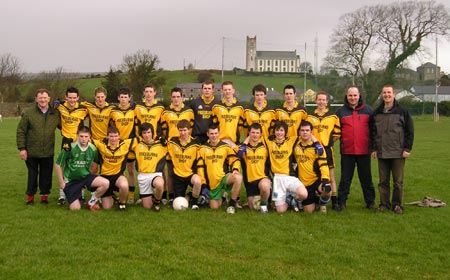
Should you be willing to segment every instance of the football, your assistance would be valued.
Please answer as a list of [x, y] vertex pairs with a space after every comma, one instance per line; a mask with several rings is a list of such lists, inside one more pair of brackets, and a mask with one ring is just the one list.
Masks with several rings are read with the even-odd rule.
[[189, 205], [188, 200], [184, 197], [178, 197], [174, 199], [173, 204], [173, 209], [177, 211], [185, 210], [187, 209]]

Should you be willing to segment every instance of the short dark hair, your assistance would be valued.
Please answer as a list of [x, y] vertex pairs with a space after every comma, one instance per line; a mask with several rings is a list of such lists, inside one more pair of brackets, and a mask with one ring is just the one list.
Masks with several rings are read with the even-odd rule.
[[296, 93], [296, 88], [292, 85], [289, 84], [285, 86], [283, 90], [283, 94], [285, 90], [288, 89], [293, 89], [294, 93]]
[[156, 92], [156, 87], [154, 85], [150, 84], [146, 84], [144, 87], [144, 89], [147, 88], [153, 88]]
[[101, 93], [102, 92], [106, 95], [107, 95], [107, 91], [106, 88], [102, 87], [99, 87], [95, 88], [94, 92], [94, 96], [98, 95], [97, 94], [97, 93]]
[[65, 94], [67, 97], [68, 93], [76, 93], [78, 97], [79, 95], [79, 90], [75, 87], [68, 87]]
[[224, 81], [221, 86], [223, 89], [223, 86], [228, 85], [232, 85], [230, 86], [234, 87], [233, 83], [230, 81]]
[[82, 125], [78, 127], [78, 129], [77, 134], [82, 133], [89, 133], [90, 135], [90, 131], [89, 127], [85, 126], [86, 125]]
[[182, 128], [186, 128], [190, 129], [191, 127], [191, 125], [189, 121], [185, 119], [180, 119], [182, 120], [178, 121], [177, 126], [178, 129]]
[[218, 125], [219, 124], [213, 123], [212, 123], [208, 125], [208, 132], [210, 129], [213, 130], [218, 129], [220, 132], [220, 129]]
[[274, 131], [277, 130], [281, 129], [279, 128], [284, 128], [284, 130], [287, 134], [288, 130], [288, 125], [283, 121], [276, 121], [274, 125]]
[[119, 90], [118, 96], [119, 95], [125, 95], [125, 94], [131, 97], [131, 90], [127, 87], [121, 87]]
[[321, 91], [316, 94], [316, 98], [315, 98], [317, 101], [317, 96], [320, 95], [325, 95], [327, 100], [329, 100], [329, 96], [328, 93], [324, 92], [325, 91]]
[[154, 129], [153, 125], [147, 122], [145, 122], [139, 126], [139, 135], [142, 136], [143, 132], [148, 130], [150, 129], [153, 136], [154, 134]]
[[111, 134], [112, 133], [116, 134], [114, 133], [116, 133], [120, 134], [119, 129], [118, 131], [117, 127], [113, 126], [109, 126], [107, 131], [107, 135]]
[[171, 89], [171, 95], [172, 97], [172, 93], [177, 92], [179, 92], [181, 95], [182, 97], [183, 95], [182, 89], [178, 87], [175, 87]]
[[202, 90], [204, 86], [205, 85], [212, 85], [212, 89], [214, 89], [214, 82], [211, 80], [207, 80], [203, 82], [202, 85]]
[[252, 129], [256, 129], [261, 131], [262, 133], [262, 127], [260, 123], [257, 123], [256, 122], [252, 123], [249, 127], [249, 131]]
[[50, 94], [49, 90], [48, 90], [44, 88], [39, 88], [41, 89], [37, 89], [35, 93], [35, 97], [37, 97], [38, 94], [45, 93], [50, 96]]
[[252, 90], [252, 95], [256, 95], [254, 94], [258, 91], [259, 92], [264, 92], [265, 96], [267, 93], [267, 91], [265, 86], [261, 84], [257, 84], [259, 85], [255, 85]]
[[303, 120], [302, 120], [299, 127], [299, 132], [301, 127], [309, 126], [312, 132], [313, 128], [313, 124], [312, 126], [311, 122]]

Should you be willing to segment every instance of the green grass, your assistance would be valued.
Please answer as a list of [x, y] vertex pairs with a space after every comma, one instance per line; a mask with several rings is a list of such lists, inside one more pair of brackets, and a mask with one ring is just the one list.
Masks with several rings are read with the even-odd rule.
[[[450, 230], [449, 207], [434, 209], [405, 206], [405, 214], [377, 213], [365, 209], [356, 175], [347, 205], [349, 210], [340, 213], [330, 212], [326, 215], [286, 213], [282, 215], [272, 212], [265, 216], [248, 210], [239, 211], [233, 216], [226, 215], [225, 209], [178, 212], [165, 208], [157, 214], [135, 206], [125, 213], [114, 210], [92, 213], [84, 209], [75, 213], [57, 206], [57, 181], [54, 179], [54, 188], [47, 206], [37, 204], [33, 207], [25, 207], [26, 167], [19, 159], [15, 144], [15, 131], [18, 119], [4, 119], [0, 126], [0, 152], [3, 156], [0, 172], [0, 206], [0, 274], [3, 279], [29, 279], [33, 278], [56, 279], [237, 279], [450, 279], [448, 272], [450, 242], [448, 236]], [[415, 118], [416, 139], [412, 155], [407, 161], [405, 179], [405, 202], [416, 201], [427, 195], [450, 201], [448, 189], [450, 160], [448, 149], [450, 142], [450, 118], [444, 118], [438, 123], [433, 123], [430, 116]], [[378, 180], [376, 161], [373, 161], [374, 183]], [[338, 179], [340, 169], [338, 164], [336, 171]]]

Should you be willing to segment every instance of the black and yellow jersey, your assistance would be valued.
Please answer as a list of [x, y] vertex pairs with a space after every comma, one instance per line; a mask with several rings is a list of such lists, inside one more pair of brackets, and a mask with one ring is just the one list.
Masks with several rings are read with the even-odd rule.
[[267, 138], [272, 132], [273, 128], [276, 118], [276, 114], [274, 108], [268, 105], [266, 100], [263, 107], [259, 108], [254, 104], [250, 105], [249, 107], [244, 109], [244, 135], [248, 134], [249, 127], [254, 123], [259, 123], [262, 127], [262, 135]]
[[192, 135], [195, 136], [202, 135], [206, 135], [207, 130], [212, 121], [211, 112], [214, 105], [219, 103], [218, 99], [213, 96], [210, 102], [205, 101], [201, 95], [191, 102], [190, 106], [194, 113], [194, 125], [192, 129]]
[[283, 106], [276, 109], [277, 120], [285, 122], [288, 126], [288, 131], [285, 136], [290, 136], [294, 137], [298, 135], [298, 129], [302, 120], [307, 120], [307, 113], [304, 107], [296, 101], [292, 108], [287, 105], [284, 101]]
[[68, 103], [66, 100], [64, 103], [59, 105], [57, 108], [60, 114], [61, 120], [61, 132], [62, 136], [66, 138], [71, 138], [74, 142], [77, 138], [77, 134], [79, 126], [83, 124], [88, 112], [87, 108], [79, 103], [76, 103], [76, 106], [70, 109]]
[[109, 145], [107, 139], [102, 141], [96, 140], [92, 140], [97, 149], [99, 153], [100, 157], [100, 163], [99, 161], [100, 169], [100, 175], [109, 176], [113, 176], [123, 174], [124, 170], [125, 170], [127, 157], [132, 145], [134, 138], [130, 139], [120, 140], [117, 147], [113, 150]]
[[340, 138], [341, 131], [340, 127], [340, 123], [339, 119], [336, 114], [331, 113], [327, 107], [323, 114], [319, 114], [316, 108], [313, 114], [307, 116], [308, 121], [313, 125], [313, 129], [312, 133], [315, 137], [324, 147], [333, 146], [334, 141]]
[[205, 144], [200, 146], [197, 156], [197, 171], [202, 180], [202, 184], [207, 184], [212, 191], [217, 188], [220, 182], [226, 174], [235, 170], [240, 171], [241, 167], [240, 161], [235, 152], [231, 149], [229, 145], [221, 141], [217, 145], [213, 146], [209, 141]]
[[88, 102], [84, 101], [80, 103], [85, 106], [86, 106], [88, 113], [90, 132], [91, 130], [91, 138], [97, 140], [101, 140], [107, 137], [107, 130], [109, 125], [109, 121], [111, 110], [115, 107], [107, 103], [101, 108], [96, 104], [92, 104]]
[[174, 174], [182, 178], [186, 178], [197, 172], [197, 154], [200, 146], [200, 142], [198, 138], [194, 138], [190, 137], [188, 143], [181, 143], [181, 142], [179, 137], [173, 137], [167, 142], [167, 146], [169, 157], [173, 164], [174, 168]]
[[147, 143], [143, 140], [134, 143], [131, 149], [135, 156], [136, 160], [136, 168], [139, 173], [148, 173], [163, 172], [164, 166], [166, 161], [167, 147], [157, 140], [151, 143]]
[[225, 139], [229, 139], [237, 144], [240, 140], [240, 133], [242, 132], [244, 120], [244, 109], [242, 105], [237, 102], [236, 98], [233, 98], [233, 102], [230, 104], [225, 103], [225, 100], [222, 100], [222, 102], [213, 106], [212, 111], [212, 122], [219, 124], [219, 137], [221, 140]]
[[135, 137], [134, 126], [135, 128], [135, 114], [133, 109], [129, 105], [124, 108], [120, 108], [120, 106], [116, 106], [111, 110], [110, 117], [110, 125], [116, 127], [119, 131], [119, 138], [122, 140]]
[[194, 124], [194, 113], [192, 109], [182, 104], [181, 109], [178, 111], [176, 111], [172, 104], [166, 108], [163, 113], [161, 117], [161, 124], [163, 135], [167, 139], [174, 137], [178, 137], [179, 133], [177, 125], [180, 120], [184, 119], [190, 122], [191, 126], [195, 125]]
[[162, 135], [161, 128], [161, 117], [164, 110], [164, 106], [155, 100], [150, 104], [144, 102], [143, 104], [138, 104], [134, 110], [135, 114], [136, 130], [136, 135], [140, 135], [138, 130], [140, 125], [146, 122], [152, 124], [154, 131], [154, 139]]
[[266, 177], [269, 178], [270, 176], [270, 168], [269, 153], [265, 144], [263, 140], [254, 145], [250, 144], [246, 145], [246, 153], [242, 156], [241, 160], [244, 180], [245, 183], [251, 183]]
[[326, 153], [324, 152], [320, 157], [317, 153], [312, 140], [307, 145], [303, 144], [299, 139], [294, 148], [294, 155], [295, 161], [297, 165], [297, 175], [301, 182], [307, 187], [312, 185], [315, 181], [325, 179], [330, 180], [329, 169], [326, 158]]
[[293, 169], [293, 163], [294, 159], [292, 157], [293, 152], [293, 148], [297, 138], [295, 137], [286, 137], [285, 140], [278, 144], [275, 140], [269, 140], [269, 138], [265, 138], [267, 148], [269, 152], [269, 155], [271, 170], [273, 174], [283, 174], [293, 176], [295, 173]]

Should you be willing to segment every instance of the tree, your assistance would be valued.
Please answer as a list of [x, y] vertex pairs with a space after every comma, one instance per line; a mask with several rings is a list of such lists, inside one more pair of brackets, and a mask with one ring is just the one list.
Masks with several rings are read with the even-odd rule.
[[138, 50], [136, 53], [127, 55], [124, 56], [123, 61], [120, 67], [128, 76], [127, 82], [130, 88], [135, 95], [141, 94], [145, 85], [148, 84], [152, 84], [158, 88], [164, 84], [164, 79], [158, 78], [157, 73], [159, 62], [158, 56], [153, 54], [147, 50]]
[[106, 76], [105, 75], [105, 79], [102, 83], [102, 85], [107, 91], [107, 102], [117, 102], [118, 93], [120, 88], [122, 87], [121, 73], [122, 72], [114, 70], [111, 66], [110, 69]]
[[211, 72], [207, 70], [203, 70], [198, 73], [197, 79], [199, 83], [202, 83], [209, 80], [213, 80], [213, 76]]
[[[353, 76], [354, 84], [359, 85], [366, 94], [369, 102], [375, 101], [382, 84], [395, 84], [395, 71], [410, 58], [422, 51], [422, 43], [424, 39], [436, 36], [442, 36], [450, 39], [450, 17], [444, 5], [431, 1], [408, 1], [406, 2], [397, 2], [386, 5], [367, 6], [342, 16], [338, 25], [331, 37], [332, 46], [327, 53], [325, 63], [329, 67]], [[381, 72], [381, 77], [375, 72]], [[371, 77], [376, 77], [372, 81]]]
[[31, 89], [28, 93], [27, 97], [27, 101], [34, 101], [34, 95], [36, 88], [45, 88], [49, 90], [54, 98], [64, 99], [66, 89], [70, 86], [72, 86], [73, 78], [74, 78], [70, 73], [66, 73], [63, 67], [61, 66], [51, 71], [45, 71], [41, 72], [34, 77], [33, 81], [35, 88]]
[[307, 72], [308, 74], [312, 74], [312, 70], [313, 68], [311, 63], [306, 61], [300, 64], [300, 72], [304, 73]]
[[18, 86], [22, 81], [22, 75], [20, 67], [20, 60], [16, 57], [9, 53], [4, 54], [0, 54], [0, 91], [1, 101], [11, 102], [12, 101], [17, 101], [20, 95], [20, 91], [18, 90]]

